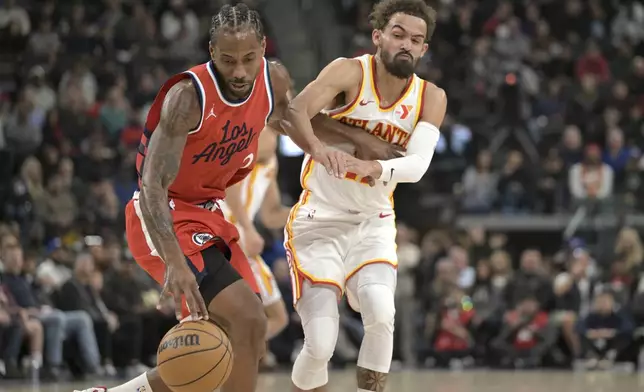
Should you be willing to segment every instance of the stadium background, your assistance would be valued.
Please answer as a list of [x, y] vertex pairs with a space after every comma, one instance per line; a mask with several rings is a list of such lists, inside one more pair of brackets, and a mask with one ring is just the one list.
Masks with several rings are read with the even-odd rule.
[[[636, 0], [443, 0], [432, 3], [438, 9], [438, 26], [428, 54], [419, 63], [418, 74], [448, 91], [448, 115], [442, 129], [443, 137], [427, 175], [417, 184], [399, 186], [396, 194], [400, 266], [399, 271], [396, 364], [426, 366], [539, 366], [570, 367], [603, 358], [602, 367], [612, 367], [614, 361], [637, 364], [644, 316], [643, 248], [641, 240], [644, 160], [640, 147], [644, 138], [644, 5]], [[1, 0], [0, 15], [0, 258], [3, 262], [0, 296], [0, 375], [9, 378], [22, 377], [45, 361], [37, 376], [50, 379], [96, 372], [105, 376], [140, 372], [153, 358], [158, 340], [173, 323], [170, 309], [155, 310], [158, 289], [130, 260], [123, 237], [123, 208], [136, 186], [134, 159], [146, 112], [160, 85], [171, 74], [207, 59], [208, 26], [222, 1], [174, 0], [35, 1]], [[246, 2], [262, 14], [268, 36], [267, 58], [278, 58], [288, 67], [297, 87], [302, 88], [329, 60], [372, 52], [368, 16], [371, 0], [259, 0]], [[285, 203], [292, 203], [299, 193], [300, 152], [284, 137], [280, 144], [280, 181]], [[303, 335], [291, 308], [291, 324], [270, 345], [272, 354], [265, 367], [289, 366]], [[340, 366], [355, 359], [361, 332], [359, 317], [344, 309], [343, 330], [333, 364]], [[270, 246], [265, 253], [290, 304], [290, 285], [279, 233], [264, 231]], [[615, 337], [594, 339], [589, 329], [615, 329]], [[517, 330], [517, 319], [531, 319]]]

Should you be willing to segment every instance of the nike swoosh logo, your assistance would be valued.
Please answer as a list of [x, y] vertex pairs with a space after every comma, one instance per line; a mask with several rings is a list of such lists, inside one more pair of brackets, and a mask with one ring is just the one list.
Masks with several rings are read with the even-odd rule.
[[359, 105], [361, 106], [365, 106], [369, 104], [370, 103], [375, 102], [370, 100], [370, 101], [361, 100], [363, 101], [360, 101]]
[[379, 218], [385, 218], [390, 216], [394, 214], [391, 213], [387, 214], [381, 213], [379, 214]]

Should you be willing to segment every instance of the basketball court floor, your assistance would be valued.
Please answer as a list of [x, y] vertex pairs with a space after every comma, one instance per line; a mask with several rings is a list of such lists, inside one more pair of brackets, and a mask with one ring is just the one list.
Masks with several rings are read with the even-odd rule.
[[[599, 392], [634, 391], [644, 387], [644, 375], [616, 373], [551, 372], [498, 372], [492, 371], [440, 372], [421, 371], [417, 372], [402, 372], [391, 374], [386, 391], [405, 392]], [[40, 385], [11, 384], [0, 381], [0, 392], [70, 392], [81, 386], [88, 387], [87, 382], [82, 385], [66, 384]], [[268, 374], [262, 375], [257, 392], [291, 392], [289, 376], [285, 374]], [[330, 374], [330, 392], [352, 392], [356, 390], [354, 373], [350, 371], [334, 372]], [[105, 383], [109, 386], [114, 383]]]

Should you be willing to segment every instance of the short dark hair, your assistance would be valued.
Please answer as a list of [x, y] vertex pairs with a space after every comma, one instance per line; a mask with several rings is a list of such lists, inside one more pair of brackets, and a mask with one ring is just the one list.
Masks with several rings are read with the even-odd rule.
[[397, 13], [402, 13], [420, 18], [425, 21], [427, 28], [425, 41], [429, 42], [434, 32], [436, 25], [436, 11], [423, 0], [383, 0], [375, 5], [370, 16], [370, 22], [373, 28], [379, 30], [384, 30], [393, 15]]
[[223, 30], [227, 32], [234, 33], [246, 29], [253, 31], [261, 41], [264, 37], [264, 31], [260, 16], [258, 12], [250, 9], [245, 3], [239, 3], [234, 6], [228, 5], [224, 5], [217, 14], [212, 17], [211, 24], [210, 35], [211, 41], [215, 42], [216, 34]]

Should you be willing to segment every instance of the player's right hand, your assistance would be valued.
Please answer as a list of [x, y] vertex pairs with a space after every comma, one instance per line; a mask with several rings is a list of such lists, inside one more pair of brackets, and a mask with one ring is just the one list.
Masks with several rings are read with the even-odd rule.
[[324, 146], [319, 147], [314, 149], [311, 155], [313, 160], [323, 165], [327, 171], [329, 175], [332, 175], [340, 179], [344, 178], [346, 174], [346, 163], [348, 159], [352, 157], [347, 153]]
[[388, 160], [402, 156], [403, 148], [399, 146], [391, 144], [365, 132], [356, 133], [355, 150], [356, 148], [355, 154], [356, 158], [367, 161], [372, 160]]
[[181, 320], [182, 316], [182, 298], [184, 295], [193, 320], [204, 319], [208, 319], [208, 310], [202, 295], [201, 294], [195, 277], [193, 273], [185, 262], [177, 263], [172, 263], [166, 262], [166, 268], [163, 289], [161, 293], [160, 301], [164, 301], [170, 297], [173, 297], [175, 305], [175, 313], [177, 320]]

